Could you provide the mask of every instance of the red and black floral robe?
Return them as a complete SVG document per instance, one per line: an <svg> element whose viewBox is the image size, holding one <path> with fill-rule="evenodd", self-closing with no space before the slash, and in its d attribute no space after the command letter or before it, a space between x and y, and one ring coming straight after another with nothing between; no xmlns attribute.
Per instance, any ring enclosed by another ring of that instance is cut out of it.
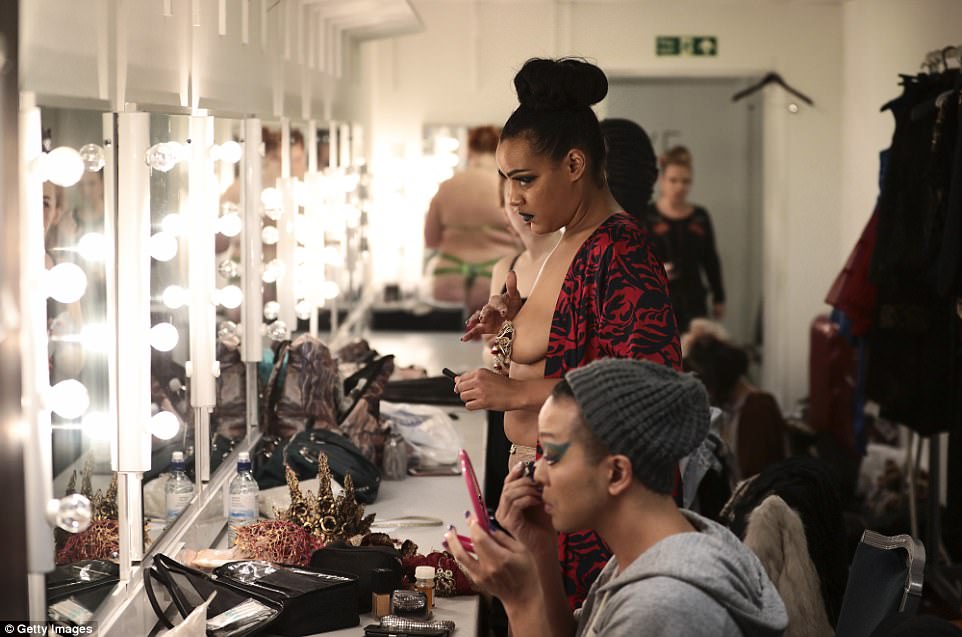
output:
<svg viewBox="0 0 962 637"><path fill-rule="evenodd" d="M667 277L663 266L655 255L646 230L639 222L627 214L619 213L609 217L588 237L573 259L557 300L551 327L545 365L545 378L561 378L568 370L579 367L601 358L635 358L655 361L681 370L681 356L675 318L670 302ZM577 608L582 604L591 585L611 556L610 550L593 531L559 534L558 549L566 592L571 608Z"/></svg>

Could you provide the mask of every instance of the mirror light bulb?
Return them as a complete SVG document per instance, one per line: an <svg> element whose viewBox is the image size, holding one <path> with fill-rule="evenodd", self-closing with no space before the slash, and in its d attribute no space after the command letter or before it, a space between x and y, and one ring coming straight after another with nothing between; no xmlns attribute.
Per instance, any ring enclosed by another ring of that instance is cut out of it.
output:
<svg viewBox="0 0 962 637"><path fill-rule="evenodd" d="M321 291L324 298L329 300L334 298L338 296L339 292L339 288L336 282L330 281L326 281L322 283Z"/></svg>
<svg viewBox="0 0 962 637"><path fill-rule="evenodd" d="M217 221L217 232L226 237L233 237L239 235L243 228L243 222L241 218L238 214L232 212L219 217Z"/></svg>
<svg viewBox="0 0 962 637"><path fill-rule="evenodd" d="M162 440L168 440L176 436L180 428L180 422L177 416L173 413L169 411L159 411L151 417L149 426L151 434L155 437Z"/></svg>
<svg viewBox="0 0 962 637"><path fill-rule="evenodd" d="M81 421L81 425L84 435L99 441L109 441L111 437L113 425L107 413L101 412L91 412L83 416Z"/></svg>
<svg viewBox="0 0 962 637"><path fill-rule="evenodd" d="M237 285L229 285L217 291L217 295L218 303L228 309L234 309L240 306L243 300L243 292Z"/></svg>
<svg viewBox="0 0 962 637"><path fill-rule="evenodd" d="M219 148L220 160L227 163L236 164L241 160L243 151L241 145L236 141L230 140L220 145Z"/></svg>
<svg viewBox="0 0 962 637"><path fill-rule="evenodd" d="M218 327L217 336L218 340L222 343L235 345L239 344L240 331L237 324L235 322L227 320L220 323Z"/></svg>
<svg viewBox="0 0 962 637"><path fill-rule="evenodd" d="M310 302L305 299L302 299L295 304L295 314L299 320L309 320L311 316L312 306Z"/></svg>
<svg viewBox="0 0 962 637"><path fill-rule="evenodd" d="M231 259L225 259L218 264L217 269L218 273L224 278L229 280L239 278L241 273L239 264L235 261Z"/></svg>
<svg viewBox="0 0 962 637"><path fill-rule="evenodd" d="M96 232L90 232L82 236L78 241L77 248L78 253L86 260L92 262L104 262L108 246L107 239L103 234Z"/></svg>
<svg viewBox="0 0 962 637"><path fill-rule="evenodd" d="M273 341L281 341L290 339L291 334L285 322L277 320L267 326L267 336Z"/></svg>
<svg viewBox="0 0 962 637"><path fill-rule="evenodd" d="M178 309L189 303L189 293L183 287L176 285L171 285L164 289L162 296L162 301L167 308L171 309Z"/></svg>
<svg viewBox="0 0 962 637"><path fill-rule="evenodd" d="M166 352L173 350L176 346L179 340L179 334L175 326L167 322L164 322L153 325L150 329L149 340L152 347L157 351Z"/></svg>
<svg viewBox="0 0 962 637"><path fill-rule="evenodd" d="M267 245L274 245L278 243L279 239L279 231L277 227L269 225L262 228L261 238L263 243Z"/></svg>
<svg viewBox="0 0 962 637"><path fill-rule="evenodd" d="M261 201L266 210L278 210L282 208L283 202L282 196L279 190L273 187L269 187L262 190L261 197Z"/></svg>
<svg viewBox="0 0 962 637"><path fill-rule="evenodd" d="M90 143L84 145L79 149L79 153L84 164L86 170L90 172L97 172L102 169L105 164L104 151L102 147L96 144Z"/></svg>
<svg viewBox="0 0 962 637"><path fill-rule="evenodd" d="M263 315L265 320L270 321L274 321L278 318L280 311L280 306L278 302L274 301L270 301L265 303L263 307Z"/></svg>
<svg viewBox="0 0 962 637"><path fill-rule="evenodd" d="M157 261L165 262L171 260L176 256L178 248L177 240L172 234L162 231L156 233L149 238L149 250L151 257Z"/></svg>
<svg viewBox="0 0 962 637"><path fill-rule="evenodd" d="M89 499L83 495L76 493L61 498L50 500L47 509L48 519L59 528L70 533L79 533L88 529L93 519L93 508Z"/></svg>
<svg viewBox="0 0 962 637"><path fill-rule="evenodd" d="M53 412L65 419L75 419L84 415L90 407L90 400L87 388L80 381L73 379L67 379L57 383L51 388L50 401L50 406Z"/></svg>
<svg viewBox="0 0 962 637"><path fill-rule="evenodd" d="M78 151L69 147L61 146L49 152L44 163L46 179L57 185L64 187L72 186L80 180L85 170L84 161Z"/></svg>
<svg viewBox="0 0 962 637"><path fill-rule="evenodd" d="M47 295L60 303L68 304L78 301L85 292L87 284L87 277L84 271L77 265L73 263L65 262L56 265L46 272L46 279Z"/></svg>
<svg viewBox="0 0 962 637"><path fill-rule="evenodd" d="M148 166L152 168L166 173L173 169L176 164L187 156L187 149L181 144L177 142L162 142L150 147L146 152L145 156L145 160Z"/></svg>

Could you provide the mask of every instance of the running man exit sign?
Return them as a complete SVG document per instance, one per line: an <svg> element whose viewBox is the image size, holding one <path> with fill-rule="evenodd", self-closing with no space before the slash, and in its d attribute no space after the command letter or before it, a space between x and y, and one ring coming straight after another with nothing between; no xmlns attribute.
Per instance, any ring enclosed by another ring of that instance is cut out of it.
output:
<svg viewBox="0 0 962 637"><path fill-rule="evenodd" d="M683 56L716 57L718 50L718 38L714 36L656 36L656 56Z"/></svg>

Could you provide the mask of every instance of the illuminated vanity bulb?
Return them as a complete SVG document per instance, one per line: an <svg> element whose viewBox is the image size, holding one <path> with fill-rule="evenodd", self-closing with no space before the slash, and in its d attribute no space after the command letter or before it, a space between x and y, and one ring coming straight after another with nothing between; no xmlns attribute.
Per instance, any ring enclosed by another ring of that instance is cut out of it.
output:
<svg viewBox="0 0 962 637"><path fill-rule="evenodd" d="M261 197L261 201L265 209L265 214L268 214L266 210L279 210L282 208L283 202L282 196L279 190L273 187L269 187L262 190Z"/></svg>
<svg viewBox="0 0 962 637"><path fill-rule="evenodd" d="M109 348L112 341L109 330L107 325L102 323L90 323L83 326L80 331L81 340L83 347L89 351L102 352L106 352Z"/></svg>
<svg viewBox="0 0 962 637"><path fill-rule="evenodd" d="M285 322L277 320L267 326L267 334L270 339L274 341L281 341L289 339L291 334Z"/></svg>
<svg viewBox="0 0 962 637"><path fill-rule="evenodd" d="M90 232L82 236L77 243L77 252L86 260L92 262L103 262L105 258L108 246L106 237L102 234L97 232Z"/></svg>
<svg viewBox="0 0 962 637"><path fill-rule="evenodd" d="M178 309L189 303L189 293L183 287L176 285L166 287L162 294L162 301L167 308L174 309Z"/></svg>
<svg viewBox="0 0 962 637"><path fill-rule="evenodd" d="M47 180L57 185L64 187L72 186L78 182L84 173L85 165L80 153L73 148L62 146L49 151L44 166Z"/></svg>
<svg viewBox="0 0 962 637"><path fill-rule="evenodd" d="M306 320L310 319L312 311L312 304L304 298L295 304L295 313L298 319L302 320Z"/></svg>
<svg viewBox="0 0 962 637"><path fill-rule="evenodd" d="M270 301L265 303L263 307L263 315L265 320L270 321L274 321L278 318L280 311L280 306L278 302L274 301Z"/></svg>
<svg viewBox="0 0 962 637"><path fill-rule="evenodd" d="M146 152L145 159L147 165L154 169L164 172L169 172L180 161L186 157L187 151L183 145L177 142L162 142L150 147Z"/></svg>
<svg viewBox="0 0 962 637"><path fill-rule="evenodd" d="M102 169L105 164L104 151L102 147L96 144L89 143L82 146L79 150L79 154L84 164L86 170L90 172L96 172Z"/></svg>
<svg viewBox="0 0 962 637"><path fill-rule="evenodd" d="M68 379L59 382L51 387L50 400L50 406L53 412L66 419L77 419L86 413L90 405L90 400L87 388L80 382L74 379Z"/></svg>
<svg viewBox="0 0 962 637"><path fill-rule="evenodd" d="M340 251L336 246L328 246L324 248L323 256L324 254L324 263L334 265L338 265L342 264L342 259Z"/></svg>
<svg viewBox="0 0 962 637"><path fill-rule="evenodd" d="M56 265L46 272L46 279L47 295L57 301L66 304L78 301L85 292L87 284L87 276L79 266L73 263L65 262Z"/></svg>
<svg viewBox="0 0 962 637"><path fill-rule="evenodd" d="M326 281L322 283L321 290L322 294L324 298L329 300L334 298L338 296L339 292L339 288L336 282L330 281Z"/></svg>
<svg viewBox="0 0 962 637"><path fill-rule="evenodd" d="M286 270L284 263L278 259L275 259L265 264L261 279L265 283L274 283L283 277Z"/></svg>
<svg viewBox="0 0 962 637"><path fill-rule="evenodd" d="M300 180L294 180L292 187L292 194L295 204L300 207L306 206L308 202L309 190L306 184Z"/></svg>
<svg viewBox="0 0 962 637"><path fill-rule="evenodd" d="M242 146L236 141L231 140L224 143L219 146L219 151L221 161L233 164L237 163L241 160L243 152Z"/></svg>
<svg viewBox="0 0 962 637"><path fill-rule="evenodd" d="M162 440L168 440L176 436L180 428L180 424L179 420L175 414L169 411L159 411L151 417L149 426L151 434L155 437Z"/></svg>
<svg viewBox="0 0 962 637"><path fill-rule="evenodd" d="M183 233L185 224L182 216L178 213L171 213L164 217L161 222L161 229L165 232L175 237L180 237Z"/></svg>
<svg viewBox="0 0 962 637"><path fill-rule="evenodd" d="M221 322L219 326L218 325L217 337L220 342L227 344L234 344L236 338L238 343L240 334L237 324L230 320Z"/></svg>
<svg viewBox="0 0 962 637"><path fill-rule="evenodd" d="M149 238L149 252L152 258L158 261L164 262L169 261L177 255L178 245L176 238L171 234L167 232L162 231L156 233Z"/></svg>
<svg viewBox="0 0 962 637"><path fill-rule="evenodd" d="M241 218L238 214L232 212L219 217L217 221L217 232L227 237L233 237L239 235L243 228L243 222Z"/></svg>
<svg viewBox="0 0 962 637"><path fill-rule="evenodd" d="M240 269L239 264L231 259L226 259L217 265L217 272L224 278L229 280L237 278L240 276Z"/></svg>
<svg viewBox="0 0 962 637"><path fill-rule="evenodd" d="M217 299L219 304L228 309L234 309L240 306L243 300L243 292L237 285L229 285L217 291Z"/></svg>
<svg viewBox="0 0 962 637"><path fill-rule="evenodd" d="M150 328L149 339L151 345L156 351L167 352L173 350L176 346L179 340L179 334L175 326L167 322L163 322L154 325Z"/></svg>
<svg viewBox="0 0 962 637"><path fill-rule="evenodd" d="M274 245L278 243L279 239L279 231L277 227L268 225L262 229L261 238L263 243L267 245Z"/></svg>

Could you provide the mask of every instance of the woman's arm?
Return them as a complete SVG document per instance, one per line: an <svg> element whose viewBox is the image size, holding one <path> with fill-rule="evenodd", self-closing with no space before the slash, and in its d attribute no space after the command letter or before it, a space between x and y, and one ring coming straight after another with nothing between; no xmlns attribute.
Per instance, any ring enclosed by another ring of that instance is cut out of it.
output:
<svg viewBox="0 0 962 637"><path fill-rule="evenodd" d="M486 409L500 411L526 410L538 411L550 395L559 379L550 378L522 380L508 378L487 369L478 369L458 376L455 380L455 392L459 394L467 409L472 410Z"/></svg>
<svg viewBox="0 0 962 637"><path fill-rule="evenodd" d="M438 248L441 242L443 231L440 208L438 201L438 195L435 195L430 204L429 209L425 218L425 225L424 229L425 247L433 249Z"/></svg>
<svg viewBox="0 0 962 637"><path fill-rule="evenodd" d="M725 303L725 295L723 284L720 261L717 251L713 227L709 216L706 210L705 215L705 226L706 230L705 241L705 250L702 265L708 279L711 288L713 304L717 305Z"/></svg>

